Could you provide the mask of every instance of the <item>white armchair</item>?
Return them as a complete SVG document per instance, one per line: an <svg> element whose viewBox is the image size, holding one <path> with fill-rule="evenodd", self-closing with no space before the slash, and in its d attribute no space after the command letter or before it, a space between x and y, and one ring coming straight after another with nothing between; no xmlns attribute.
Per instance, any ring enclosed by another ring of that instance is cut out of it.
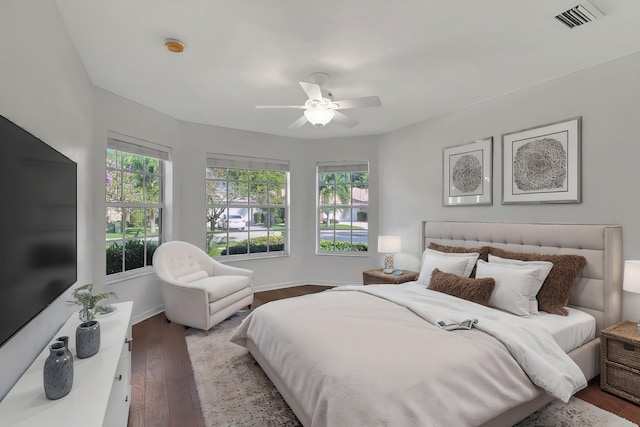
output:
<svg viewBox="0 0 640 427"><path fill-rule="evenodd" d="M197 246L181 241L165 242L157 248L153 256L153 268L160 280L160 289L167 319L178 324L204 330L207 335L210 328L253 302L253 292L252 287L253 271L246 269L226 265L213 259Z"/></svg>

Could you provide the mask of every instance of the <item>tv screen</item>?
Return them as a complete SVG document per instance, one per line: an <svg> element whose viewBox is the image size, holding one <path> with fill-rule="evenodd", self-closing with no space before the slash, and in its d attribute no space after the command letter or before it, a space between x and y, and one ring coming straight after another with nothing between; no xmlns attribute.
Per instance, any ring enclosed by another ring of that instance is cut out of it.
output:
<svg viewBox="0 0 640 427"><path fill-rule="evenodd" d="M76 163L2 116L0 116L0 191L0 243L3 247L0 256L0 346L4 345L8 340L73 284L77 279L77 167Z"/></svg>

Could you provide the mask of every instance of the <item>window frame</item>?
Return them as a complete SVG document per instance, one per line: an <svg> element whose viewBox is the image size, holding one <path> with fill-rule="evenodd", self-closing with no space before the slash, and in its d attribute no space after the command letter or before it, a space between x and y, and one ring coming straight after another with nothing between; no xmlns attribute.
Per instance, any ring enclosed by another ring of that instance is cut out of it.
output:
<svg viewBox="0 0 640 427"><path fill-rule="evenodd" d="M331 162L316 162L315 186L316 222L315 220L316 236L315 251L316 255L365 257L369 255L370 243L370 234L368 225L366 229L367 245L367 249L363 251L351 250L321 250L321 240L328 240L322 238L321 221L323 218L323 210L334 210L338 209L347 210L351 210L350 223L353 228L354 221L353 214L355 209L365 208L368 224L369 208L369 200L368 196L370 181L369 177L370 173L369 161L333 161ZM366 203L354 203L353 191L354 187L354 183L352 179L349 180L350 194L349 203L337 203L338 199L335 195L337 191L333 193L333 203L325 204L321 203L321 196L320 192L321 184L321 174L331 174L329 173L340 174L351 173L366 173L367 177L366 183L367 195ZM336 238L336 229L334 226L333 233L333 241L335 246ZM351 227L350 239L350 243L354 245L353 238L353 230Z"/></svg>
<svg viewBox="0 0 640 427"><path fill-rule="evenodd" d="M124 178L119 180L118 201L112 201L108 200L106 175L105 179L105 195L104 199L105 225L104 229L105 255L105 273L107 283L112 283L143 275L152 272L152 263L148 243L152 241L158 242L156 248L167 239L166 225L167 211L167 184L171 149L160 145L127 137L115 136L108 138L105 153L105 173L116 172L122 177L122 168L107 166L108 151L115 151L120 155L129 154L159 161L157 171L150 173L144 169L134 172L142 175L143 185L148 177L158 180L158 200L151 202L144 201L138 202L127 202L123 200L125 182ZM124 230L121 238L107 238L107 232L109 213L110 209L120 210L122 215L125 209L137 210L154 209L159 210L154 217L158 216L158 233L147 235L146 217L143 221L143 236L138 235L127 237L126 228L121 226ZM126 242L140 240L144 241L143 266L126 270ZM107 273L109 267L107 258L108 246L116 241L122 245L122 263L120 272ZM143 159L143 165L147 162Z"/></svg>
<svg viewBox="0 0 640 427"><path fill-rule="evenodd" d="M273 224L266 225L267 245L275 232L284 237L282 250L278 250L262 252L250 252L233 254L217 255L209 255L220 261L229 262L253 259L284 257L289 256L290 250L290 162L286 160L229 155L216 153L207 153L207 159L205 167L205 250L208 254L214 249L211 243L215 237L223 234L213 225L214 232L210 229L212 221L217 223L218 217L214 221L209 210L220 209L220 214L235 215L232 211L246 210L246 225L245 229L247 244L252 238L252 229L257 226L253 223L253 214L257 210L267 212L274 210L284 210L283 230L272 230ZM241 176L244 170L247 174L247 179L236 180L230 179L228 173L224 178L209 177L209 168L218 169L235 170ZM246 185L246 201L238 202L238 199L231 199L229 195L230 183L240 186ZM252 185L266 186L267 190L267 202L252 201L251 194ZM279 187L284 191L283 204L269 203L269 189L271 185ZM265 180L251 180L252 172L263 173L284 173L284 182L271 180L270 174ZM209 193L209 188L226 191L223 203L212 203ZM226 233L227 251L234 246L229 245L229 236L232 231L227 226ZM259 234L262 230L256 230Z"/></svg>

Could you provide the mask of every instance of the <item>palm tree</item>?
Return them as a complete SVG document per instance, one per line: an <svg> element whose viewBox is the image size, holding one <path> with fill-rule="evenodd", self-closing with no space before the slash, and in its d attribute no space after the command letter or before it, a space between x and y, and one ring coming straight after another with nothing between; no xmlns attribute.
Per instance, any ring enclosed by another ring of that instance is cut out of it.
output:
<svg viewBox="0 0 640 427"><path fill-rule="evenodd" d="M339 204L349 204L351 200L351 173L323 173L318 175L319 185L319 194L321 206L327 206ZM326 227L329 228L331 224L330 219L330 215L326 214ZM342 212L345 209L336 209Z"/></svg>

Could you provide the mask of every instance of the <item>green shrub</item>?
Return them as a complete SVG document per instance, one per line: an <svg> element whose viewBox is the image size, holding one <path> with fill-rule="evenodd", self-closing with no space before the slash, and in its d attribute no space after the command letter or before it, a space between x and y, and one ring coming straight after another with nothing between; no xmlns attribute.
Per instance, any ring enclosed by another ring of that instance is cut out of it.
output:
<svg viewBox="0 0 640 427"><path fill-rule="evenodd" d="M367 222L367 212L364 212L360 211L358 212L357 213L357 221L360 222Z"/></svg>
<svg viewBox="0 0 640 427"><path fill-rule="evenodd" d="M278 225L283 223L284 222L282 218L280 217L275 217L274 219L274 223Z"/></svg>
<svg viewBox="0 0 640 427"><path fill-rule="evenodd" d="M284 236L269 236L268 247L267 244L267 236L260 236L262 237L251 238L248 246L248 239L237 242L237 244L228 248L228 254L226 248L221 251L221 255L226 255L247 254L247 249L249 249L249 253L259 253L266 252L283 251L285 242Z"/></svg>
<svg viewBox="0 0 640 427"><path fill-rule="evenodd" d="M254 223L257 224L262 224L264 220L264 216L262 212L254 212L253 216L254 218Z"/></svg>
<svg viewBox="0 0 640 427"><path fill-rule="evenodd" d="M124 253L125 251L125 270L129 270L142 267L152 265L152 258L154 253L158 246L157 242L148 240L147 244L146 263L144 250L145 244L145 240L131 240L125 242ZM119 242L114 242L106 249L106 270L107 274L122 272L122 244Z"/></svg>
<svg viewBox="0 0 640 427"><path fill-rule="evenodd" d="M335 241L335 242L328 240L320 240L320 251L347 251L366 252L368 249L368 244L364 243L352 243L340 241Z"/></svg>

